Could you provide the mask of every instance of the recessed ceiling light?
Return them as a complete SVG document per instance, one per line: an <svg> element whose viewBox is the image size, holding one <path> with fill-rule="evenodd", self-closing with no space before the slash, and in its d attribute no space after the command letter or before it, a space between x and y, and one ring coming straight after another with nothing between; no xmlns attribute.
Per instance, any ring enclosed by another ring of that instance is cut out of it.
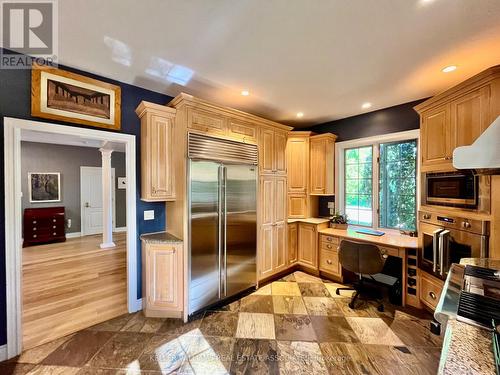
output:
<svg viewBox="0 0 500 375"><path fill-rule="evenodd" d="M362 104L362 108L365 109L371 108L372 104L368 102Z"/></svg>
<svg viewBox="0 0 500 375"><path fill-rule="evenodd" d="M302 112L298 112L296 115L297 118L302 118L304 115L304 113Z"/></svg>
<svg viewBox="0 0 500 375"><path fill-rule="evenodd" d="M250 93L249 90L242 90L241 93L242 96L249 96Z"/></svg>
<svg viewBox="0 0 500 375"><path fill-rule="evenodd" d="M442 69L442 72L447 73L455 71L457 68L457 66L453 65L449 65L451 66L448 66Z"/></svg>

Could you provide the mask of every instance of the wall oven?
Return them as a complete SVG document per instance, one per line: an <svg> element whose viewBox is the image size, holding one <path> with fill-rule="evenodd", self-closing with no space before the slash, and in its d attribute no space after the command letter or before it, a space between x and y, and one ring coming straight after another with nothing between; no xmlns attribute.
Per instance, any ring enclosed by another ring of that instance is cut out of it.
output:
<svg viewBox="0 0 500 375"><path fill-rule="evenodd" d="M431 205L435 205L450 206L466 208L475 208L478 206L479 190L479 177L468 171L462 171L458 172L436 173L429 173L425 174L424 196L425 200L424 204Z"/></svg>
<svg viewBox="0 0 500 375"><path fill-rule="evenodd" d="M419 247L418 260L419 268L435 276L444 280L452 263L459 263L461 258L483 258L488 256L489 221L474 220L431 212L419 212Z"/></svg>

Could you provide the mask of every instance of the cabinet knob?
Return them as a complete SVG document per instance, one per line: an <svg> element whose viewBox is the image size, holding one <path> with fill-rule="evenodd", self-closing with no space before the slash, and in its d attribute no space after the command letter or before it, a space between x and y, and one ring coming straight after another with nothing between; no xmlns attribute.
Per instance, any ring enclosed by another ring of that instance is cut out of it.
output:
<svg viewBox="0 0 500 375"><path fill-rule="evenodd" d="M327 262L327 264L331 265L332 263L332 261L328 259Z"/></svg>
<svg viewBox="0 0 500 375"><path fill-rule="evenodd" d="M33 231L36 231L37 229L37 227L33 227Z"/></svg>
<svg viewBox="0 0 500 375"><path fill-rule="evenodd" d="M435 293L431 291L430 293L429 291L429 296L433 299L435 300L436 298L436 294Z"/></svg>
<svg viewBox="0 0 500 375"><path fill-rule="evenodd" d="M35 224L38 222L35 220L34 219L32 223Z"/></svg>
<svg viewBox="0 0 500 375"><path fill-rule="evenodd" d="M471 224L469 222L465 221L462 223L462 227L466 229L471 228Z"/></svg>
<svg viewBox="0 0 500 375"><path fill-rule="evenodd" d="M426 214L423 215L423 219L427 220L431 218L431 215L426 213Z"/></svg>
<svg viewBox="0 0 500 375"><path fill-rule="evenodd" d="M37 235L35 234L34 233L33 238L37 238Z"/></svg>
<svg viewBox="0 0 500 375"><path fill-rule="evenodd" d="M331 249L332 247L331 243L330 245L329 243L327 246L328 249Z"/></svg>
<svg viewBox="0 0 500 375"><path fill-rule="evenodd" d="M331 243L332 239L331 237L330 237L326 237L327 241L330 241Z"/></svg>
<svg viewBox="0 0 500 375"><path fill-rule="evenodd" d="M55 232L53 232L54 237L57 233Z"/></svg>

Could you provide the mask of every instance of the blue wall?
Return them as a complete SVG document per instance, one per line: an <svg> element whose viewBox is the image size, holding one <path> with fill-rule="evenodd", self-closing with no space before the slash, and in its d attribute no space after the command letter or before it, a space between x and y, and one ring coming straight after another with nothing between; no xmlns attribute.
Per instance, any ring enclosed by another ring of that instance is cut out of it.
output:
<svg viewBox="0 0 500 375"><path fill-rule="evenodd" d="M412 108L427 99L419 100L366 113L317 125L306 129L319 133L323 133L330 132L338 136L337 142L379 135L415 129L419 129L419 114Z"/></svg>
<svg viewBox="0 0 500 375"><path fill-rule="evenodd" d="M60 68L94 78L120 86L122 95L121 120L122 133L136 135L136 151L138 156L136 165L137 181L137 223L138 233L137 244L138 284L137 297L141 297L141 260L139 234L163 230L166 222L165 204L161 202L153 203L140 201L140 122L134 110L142 100L160 104L166 104L173 98L131 85L115 81L66 67L60 66ZM4 181L4 159L3 118L10 117L48 122L49 120L31 117L31 70L6 70L0 69L0 125L1 129L0 136L0 160L2 181ZM5 250L5 229L4 204L4 184L0 182L0 313L0 345L6 344L6 299ZM143 221L143 210L155 210L155 221ZM73 126L84 127L78 125L57 121L49 122Z"/></svg>

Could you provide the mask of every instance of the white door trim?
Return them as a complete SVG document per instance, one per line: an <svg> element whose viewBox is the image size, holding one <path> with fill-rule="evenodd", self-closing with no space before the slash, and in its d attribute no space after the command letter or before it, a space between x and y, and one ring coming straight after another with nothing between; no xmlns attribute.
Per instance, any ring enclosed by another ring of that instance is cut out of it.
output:
<svg viewBox="0 0 500 375"><path fill-rule="evenodd" d="M137 249L136 206L136 141L134 135L110 132L106 131L53 124L50 123L4 117L4 125L5 217L6 289L7 311L7 357L11 358L21 353L22 347L22 314L21 287L22 241L21 172L21 130L28 130L56 134L74 135L105 142L115 142L124 144L126 149L126 196L127 212L126 216L127 228L127 296L128 312L136 312L141 303L137 298Z"/></svg>
<svg viewBox="0 0 500 375"><path fill-rule="evenodd" d="M84 204L82 190L83 192L82 185L82 180L83 182L82 174L85 169L97 169L101 170L103 167L84 166L80 166L80 204L81 236L88 235L85 226L85 220L83 206ZM112 187L113 185L112 193L113 227L113 233L116 229L116 189L115 172L115 168L112 168ZM102 185L102 180L101 183Z"/></svg>

